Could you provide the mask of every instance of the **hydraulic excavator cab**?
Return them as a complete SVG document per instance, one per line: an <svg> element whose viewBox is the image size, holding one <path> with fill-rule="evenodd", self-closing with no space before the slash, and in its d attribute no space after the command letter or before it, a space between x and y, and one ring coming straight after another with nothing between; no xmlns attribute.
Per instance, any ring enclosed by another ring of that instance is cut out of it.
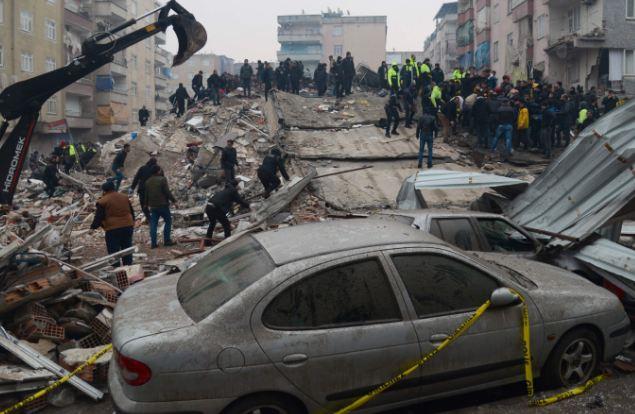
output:
<svg viewBox="0 0 635 414"><path fill-rule="evenodd" d="M174 16L172 27L177 37L179 45L178 53L174 56L173 63L173 67L182 64L198 51L202 49L206 43L207 39L207 34L205 29L202 24L197 21L192 17L180 14Z"/></svg>

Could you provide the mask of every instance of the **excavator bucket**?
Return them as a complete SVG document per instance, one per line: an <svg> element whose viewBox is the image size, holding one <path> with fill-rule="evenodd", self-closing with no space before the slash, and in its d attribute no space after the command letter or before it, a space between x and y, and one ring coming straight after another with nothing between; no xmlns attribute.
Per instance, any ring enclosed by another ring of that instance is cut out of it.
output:
<svg viewBox="0 0 635 414"><path fill-rule="evenodd" d="M197 21L193 18L186 15L175 15L172 26L177 36L179 45L178 53L173 60L173 67L182 64L198 51L203 48L207 41L207 34L205 29L202 24Z"/></svg>

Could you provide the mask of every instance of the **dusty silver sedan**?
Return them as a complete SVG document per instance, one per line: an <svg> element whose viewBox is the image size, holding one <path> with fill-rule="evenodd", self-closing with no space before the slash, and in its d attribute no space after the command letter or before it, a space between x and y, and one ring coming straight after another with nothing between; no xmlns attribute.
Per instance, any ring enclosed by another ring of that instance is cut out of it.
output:
<svg viewBox="0 0 635 414"><path fill-rule="evenodd" d="M534 371L554 385L572 385L585 381L593 374L599 361L610 359L622 349L630 322L615 295L563 270L535 262L461 252L438 239L404 224L382 220L351 220L299 226L246 236L216 249L184 273L142 282L124 293L114 313L113 340L116 351L110 370L110 387L117 410L129 413L150 413L297 414L329 411L341 407L379 385L436 347L496 291L494 304L469 331L422 368L370 402L360 412L376 412L418 402L523 380L519 304L509 287L521 292L527 300L531 327Z"/></svg>

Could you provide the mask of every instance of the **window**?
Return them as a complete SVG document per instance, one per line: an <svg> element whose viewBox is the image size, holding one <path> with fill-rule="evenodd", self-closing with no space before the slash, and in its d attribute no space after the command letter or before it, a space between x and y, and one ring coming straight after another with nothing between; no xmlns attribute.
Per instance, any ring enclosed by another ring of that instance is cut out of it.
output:
<svg viewBox="0 0 635 414"><path fill-rule="evenodd" d="M400 312L391 286L381 265L378 260L372 259L353 263L349 263L319 272L304 279L285 290L270 303L263 314L263 323L268 327L280 329L317 329L396 321L401 320Z"/></svg>
<svg viewBox="0 0 635 414"><path fill-rule="evenodd" d="M418 316L422 318L445 314L468 312L482 305L499 286L496 281L479 270L453 258L432 254L408 254L392 256L392 260L404 283Z"/></svg>
<svg viewBox="0 0 635 414"><path fill-rule="evenodd" d="M342 56L343 52L343 45L335 45L334 48L334 57Z"/></svg>
<svg viewBox="0 0 635 414"><path fill-rule="evenodd" d="M432 226L431 231L435 236L439 237L445 241L462 249L470 251L476 250L477 251L481 249L475 232L468 218L455 218L447 219L443 219L433 219L432 223L438 222L438 231ZM439 234L434 234L435 230L439 232Z"/></svg>
<svg viewBox="0 0 635 414"><path fill-rule="evenodd" d="M513 0L507 0L507 14L511 14L511 13L513 9Z"/></svg>
<svg viewBox="0 0 635 414"><path fill-rule="evenodd" d="M47 102L47 113L52 115L57 114L57 98L56 96L52 96Z"/></svg>
<svg viewBox="0 0 635 414"><path fill-rule="evenodd" d="M261 245L251 236L243 237L216 250L204 257L194 266L183 273L177 284L177 294L184 311L197 323L202 320L249 286L275 269L275 264Z"/></svg>
<svg viewBox="0 0 635 414"><path fill-rule="evenodd" d="M626 75L631 75L631 76L635 75L635 51L633 50L625 50L624 61L625 62L624 73Z"/></svg>
<svg viewBox="0 0 635 414"><path fill-rule="evenodd" d="M137 82L131 81L130 89L129 92L130 96L136 96L137 94Z"/></svg>
<svg viewBox="0 0 635 414"><path fill-rule="evenodd" d="M138 67L138 60L137 55L131 55L130 60L131 64L131 68L133 69L137 69Z"/></svg>
<svg viewBox="0 0 635 414"><path fill-rule="evenodd" d="M149 60L146 60L145 63L145 73L149 75L152 75L153 71L152 64Z"/></svg>
<svg viewBox="0 0 635 414"><path fill-rule="evenodd" d="M32 32L33 30L33 16L30 12L22 10L20 13L20 26L22 31L28 32Z"/></svg>
<svg viewBox="0 0 635 414"><path fill-rule="evenodd" d="M56 63L54 58L48 57L47 57L45 61L45 71L48 72L52 71L56 69Z"/></svg>
<svg viewBox="0 0 635 414"><path fill-rule="evenodd" d="M500 21L500 11L499 4L495 4L493 7L492 16L493 14L493 22L495 23L499 23Z"/></svg>
<svg viewBox="0 0 635 414"><path fill-rule="evenodd" d="M626 18L631 19L635 19L635 0L626 0Z"/></svg>
<svg viewBox="0 0 635 414"><path fill-rule="evenodd" d="M580 6L577 6L570 9L569 8L568 15L568 21L569 33L573 33L578 31L579 29L580 31Z"/></svg>
<svg viewBox="0 0 635 414"><path fill-rule="evenodd" d="M492 56L492 58L494 62L498 62L499 58L499 42L497 41L495 41L493 45Z"/></svg>
<svg viewBox="0 0 635 414"><path fill-rule="evenodd" d="M343 35L343 30L342 26L334 26L332 32L332 36L334 37L338 37Z"/></svg>
<svg viewBox="0 0 635 414"><path fill-rule="evenodd" d="M45 31L47 39L52 40L56 40L56 22L50 19L46 19L45 22Z"/></svg>
<svg viewBox="0 0 635 414"><path fill-rule="evenodd" d="M493 252L531 252L535 250L534 242L504 220L496 219L477 219L480 230L488 242Z"/></svg>
<svg viewBox="0 0 635 414"><path fill-rule="evenodd" d="M33 55L28 53L22 53L21 56L21 70L29 73L33 72L33 68L34 64L33 59Z"/></svg>
<svg viewBox="0 0 635 414"><path fill-rule="evenodd" d="M546 22L546 16L547 15L543 14L536 19L536 38L539 39L543 38L546 34L545 26Z"/></svg>

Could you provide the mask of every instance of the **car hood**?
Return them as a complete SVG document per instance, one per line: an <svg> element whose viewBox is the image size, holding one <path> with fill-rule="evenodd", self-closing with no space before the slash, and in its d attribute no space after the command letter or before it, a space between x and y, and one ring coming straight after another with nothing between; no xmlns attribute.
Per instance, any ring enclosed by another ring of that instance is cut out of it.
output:
<svg viewBox="0 0 635 414"><path fill-rule="evenodd" d="M529 287L522 283L532 300L539 309L541 314L546 322L580 317L609 312L617 312L619 318L623 317L623 308L617 297L609 291L592 283L583 277L563 269L547 264L513 255L496 253L478 253L475 255L483 260L497 264L507 269L511 272L510 280L519 283L514 277L513 272L518 272L525 278L530 280L535 286Z"/></svg>
<svg viewBox="0 0 635 414"><path fill-rule="evenodd" d="M194 323L183 310L178 300L176 287L180 274L170 275L144 281L133 286L124 292L120 298L115 309L112 330L113 345L119 350L130 341L150 335L171 331L185 327L194 325Z"/></svg>

